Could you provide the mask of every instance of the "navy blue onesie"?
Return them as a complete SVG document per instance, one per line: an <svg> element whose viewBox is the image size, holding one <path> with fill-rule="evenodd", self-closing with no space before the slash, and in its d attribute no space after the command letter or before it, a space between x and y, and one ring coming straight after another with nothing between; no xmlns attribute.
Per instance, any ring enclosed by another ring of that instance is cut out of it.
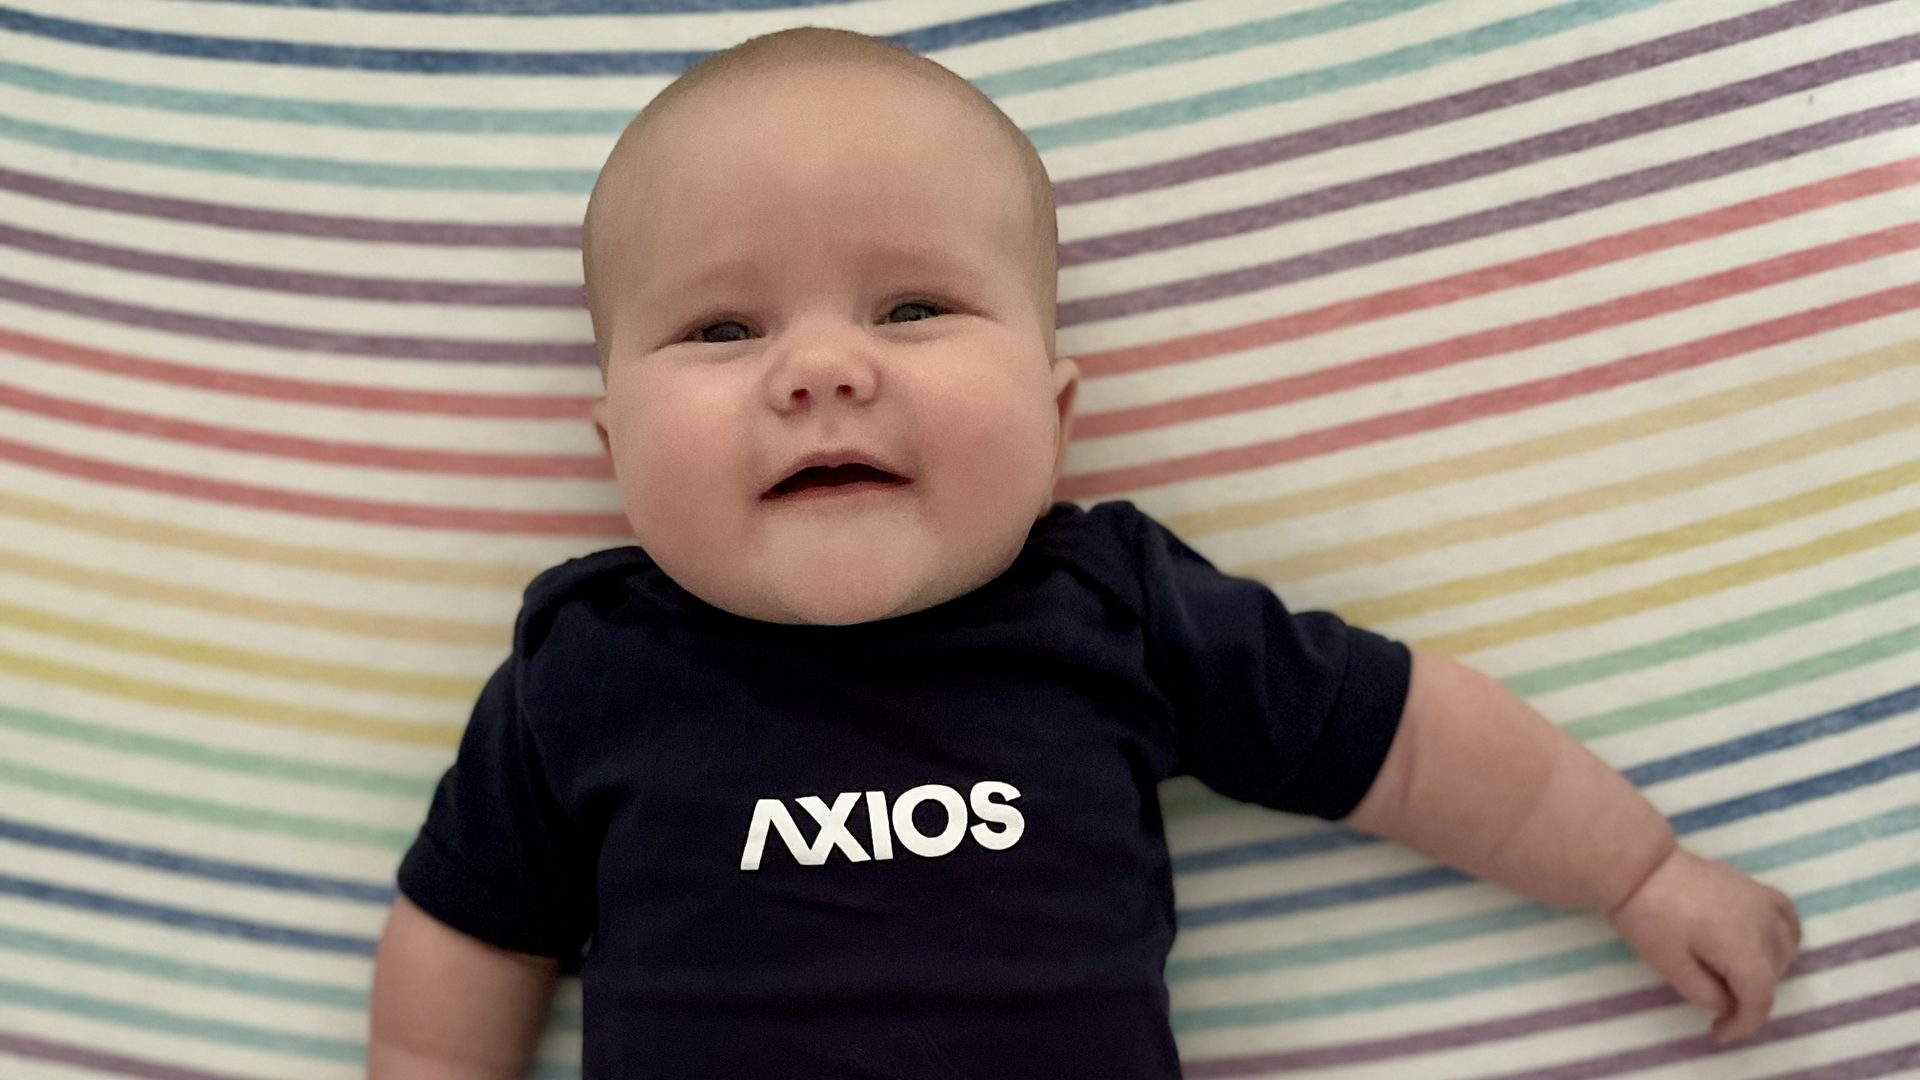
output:
<svg viewBox="0 0 1920 1080"><path fill-rule="evenodd" d="M685 592L633 546L564 563L529 586L510 657L489 682L398 879L404 894L441 922L506 949L578 960L585 991L585 1080L928 1078L1177 1078L1162 972L1176 924L1156 783L1186 773L1233 798L1334 820L1349 813L1371 785L1395 732L1411 669L1407 649L1320 612L1291 616L1264 585L1224 575L1128 503L1084 510L1062 503L1036 524L1014 566L974 592L912 615L846 627L775 626L723 613Z"/></svg>

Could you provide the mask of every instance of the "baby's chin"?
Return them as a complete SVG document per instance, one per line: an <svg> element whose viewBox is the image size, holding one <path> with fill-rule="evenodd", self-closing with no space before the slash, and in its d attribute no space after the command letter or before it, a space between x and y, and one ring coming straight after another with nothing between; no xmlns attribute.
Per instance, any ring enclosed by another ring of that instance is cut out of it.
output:
<svg viewBox="0 0 1920 1080"><path fill-rule="evenodd" d="M1018 550L1018 542L959 550L925 535L862 536L857 530L835 537L800 535L776 542L730 566L708 563L686 579L663 567L694 595L722 610L761 621L813 625L849 625L894 617L931 607L974 590L1002 572Z"/></svg>

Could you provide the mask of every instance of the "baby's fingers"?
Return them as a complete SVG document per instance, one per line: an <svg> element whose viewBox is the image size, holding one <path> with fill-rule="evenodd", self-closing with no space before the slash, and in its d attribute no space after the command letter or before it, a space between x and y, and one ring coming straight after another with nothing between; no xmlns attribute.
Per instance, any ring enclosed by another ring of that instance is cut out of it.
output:
<svg viewBox="0 0 1920 1080"><path fill-rule="evenodd" d="M1713 971L1691 954L1668 958L1661 958L1664 962L1655 963L1656 968L1686 1001L1724 1018L1733 1013L1734 997L1727 985Z"/></svg>
<svg viewBox="0 0 1920 1080"><path fill-rule="evenodd" d="M1715 976L1715 981L1723 983L1733 998L1729 1006L1721 1009L1713 1026L1713 1035L1722 1044L1749 1036L1759 1029L1772 1011L1777 974L1766 960L1756 957L1749 961L1731 965Z"/></svg>

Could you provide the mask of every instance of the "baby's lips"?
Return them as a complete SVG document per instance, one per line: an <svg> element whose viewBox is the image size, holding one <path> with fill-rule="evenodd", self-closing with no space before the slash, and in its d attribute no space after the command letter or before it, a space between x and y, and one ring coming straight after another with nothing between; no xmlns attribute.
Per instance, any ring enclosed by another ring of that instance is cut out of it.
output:
<svg viewBox="0 0 1920 1080"><path fill-rule="evenodd" d="M761 498L777 498L795 491L816 487L863 482L894 484L910 483L912 479L877 455L855 449L837 449L810 453L792 461L764 491Z"/></svg>

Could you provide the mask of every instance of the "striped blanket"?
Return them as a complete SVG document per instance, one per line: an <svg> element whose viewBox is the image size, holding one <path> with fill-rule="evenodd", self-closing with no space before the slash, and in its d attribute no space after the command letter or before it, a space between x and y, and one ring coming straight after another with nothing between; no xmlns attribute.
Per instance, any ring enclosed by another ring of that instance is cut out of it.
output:
<svg viewBox="0 0 1920 1080"><path fill-rule="evenodd" d="M1225 568L1493 672L1627 773L1695 846L1790 892L1806 917L1807 948L1760 1037L1728 1050L1593 918L1548 910L1344 829L1230 805L1184 780L1165 788L1182 932L1167 974L1188 1076L1331 1080L1763 1080L1920 1077L1920 4L1889 0L0 0L0 1077L331 1080L359 1072L371 954L404 850L480 680L502 656L520 585L552 561L620 542L623 520L582 406L598 390L574 249L586 192L613 137L635 109L699 55L756 33L813 22L890 35L972 78L1030 132L1059 184L1063 347L1088 374L1063 497L1135 499ZM536 1075L577 1076L580 1001L573 987L558 1002Z"/></svg>

